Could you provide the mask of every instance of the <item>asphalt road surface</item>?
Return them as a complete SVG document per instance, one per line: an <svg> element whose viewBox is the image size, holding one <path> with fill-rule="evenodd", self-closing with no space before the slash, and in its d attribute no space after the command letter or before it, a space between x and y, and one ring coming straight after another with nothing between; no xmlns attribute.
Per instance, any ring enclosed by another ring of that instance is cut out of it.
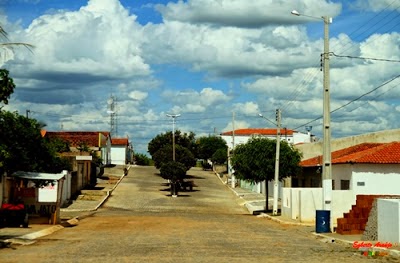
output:
<svg viewBox="0 0 400 263"><path fill-rule="evenodd" d="M312 228L297 226L287 226L262 218L251 215L237 202L241 201L211 172L195 168L188 172L196 186L192 192L181 192L177 198L171 197L165 180L158 176L155 167L132 167L132 168L107 201L95 214L80 221L77 227L65 228L53 234L40 239L32 245L0 249L0 262L184 262L360 262L399 262L397 258L389 256L373 258L363 256L348 244L327 243L311 234Z"/></svg>

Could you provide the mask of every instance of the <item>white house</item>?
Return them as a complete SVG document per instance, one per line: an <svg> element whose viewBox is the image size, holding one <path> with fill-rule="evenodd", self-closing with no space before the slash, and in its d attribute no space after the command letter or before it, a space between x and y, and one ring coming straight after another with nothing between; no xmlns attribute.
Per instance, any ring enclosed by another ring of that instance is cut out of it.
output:
<svg viewBox="0 0 400 263"><path fill-rule="evenodd" d="M270 139L276 140L277 132L277 128L246 128L244 129L239 129L232 131L228 131L221 134L221 138L225 140L229 149L231 149L236 146L240 144L245 144L251 137L256 136L261 136ZM310 133L302 133L290 129L282 128L280 129L281 135L281 141L286 141L290 144L294 145L297 144L315 142L315 137ZM242 188L246 188L258 193L265 193L265 183L251 184L243 181L239 184ZM273 182L268 182L268 192L271 197L273 194ZM282 182L279 182L279 196L282 197L282 186Z"/></svg>
<svg viewBox="0 0 400 263"><path fill-rule="evenodd" d="M361 194L400 194L400 190L398 186L400 182L400 142L394 142L390 143L364 143L336 151L332 152L332 186L333 190L353 190L354 195ZM303 168L304 172L302 176L299 176L297 183L295 182L296 178L292 179L295 184L301 187L321 187L321 172L320 170L322 155L302 161L300 164Z"/></svg>
<svg viewBox="0 0 400 263"><path fill-rule="evenodd" d="M112 138L111 143L111 163L117 165L123 165L127 164L130 160L130 147L128 138Z"/></svg>
<svg viewBox="0 0 400 263"><path fill-rule="evenodd" d="M252 136L262 136L271 139L276 139L277 133L277 129L275 128L270 129L258 128L248 128L244 129L236 129L238 130L223 132L220 137L225 140L229 148L232 149L234 145L243 144L247 142ZM281 135L280 139L294 145L297 144L313 142L315 141L315 137L310 133L302 133L290 129L282 128L280 130Z"/></svg>
<svg viewBox="0 0 400 263"><path fill-rule="evenodd" d="M336 224L336 219L343 217L343 213L347 213L356 203L356 199L357 195L400 195L400 149L400 142L394 142L390 143L364 143L336 151L332 152L332 187L333 191L332 202L332 210L333 224ZM319 156L302 161L300 164L303 168L303 174L296 178L292 178L292 185L298 187L292 188L284 188L282 199L282 215L293 219L297 219L303 222L312 222L315 218L315 211L322 209L322 196L321 179L322 175L320 169L322 157Z"/></svg>

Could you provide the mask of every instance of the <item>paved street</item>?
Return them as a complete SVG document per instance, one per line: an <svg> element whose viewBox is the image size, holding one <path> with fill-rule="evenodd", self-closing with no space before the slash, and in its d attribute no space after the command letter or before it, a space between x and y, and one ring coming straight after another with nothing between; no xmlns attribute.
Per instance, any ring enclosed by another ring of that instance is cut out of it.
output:
<svg viewBox="0 0 400 263"><path fill-rule="evenodd" d="M93 216L82 219L76 227L65 228L51 235L42 238L32 245L0 250L0 262L371 262L398 262L396 258L390 257L366 258L347 244L327 243L311 234L314 228L299 226L285 226L269 220L251 215L238 203L239 199L211 172L195 168L188 172L196 186L192 192L180 192L177 198L171 197L164 180L157 175L157 170L152 167L132 167L128 175L121 182L104 205Z"/></svg>

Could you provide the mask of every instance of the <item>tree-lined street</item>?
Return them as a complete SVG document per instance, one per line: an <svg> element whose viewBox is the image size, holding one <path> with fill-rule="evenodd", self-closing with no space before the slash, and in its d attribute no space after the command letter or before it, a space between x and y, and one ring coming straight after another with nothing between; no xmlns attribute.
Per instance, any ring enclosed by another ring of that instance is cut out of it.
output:
<svg viewBox="0 0 400 263"><path fill-rule="evenodd" d="M239 200L211 171L203 171L199 168L193 168L187 172L196 185L192 192L180 192L177 198L171 197L167 186L154 167L144 167L138 166L131 168L128 175L121 182L108 200L93 216L82 219L76 227L65 228L49 236L40 239L33 245L0 250L0 262L7 262L46 262L340 262L366 262L372 260L362 256L347 244L321 242L311 233L312 227L287 226L248 214L246 210L238 204ZM373 261L386 261L394 258L382 257Z"/></svg>

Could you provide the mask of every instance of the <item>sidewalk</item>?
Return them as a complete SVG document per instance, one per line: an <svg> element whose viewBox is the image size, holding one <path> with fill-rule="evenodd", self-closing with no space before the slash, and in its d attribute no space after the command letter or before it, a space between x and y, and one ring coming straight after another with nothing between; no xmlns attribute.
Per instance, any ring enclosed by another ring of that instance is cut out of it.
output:
<svg viewBox="0 0 400 263"><path fill-rule="evenodd" d="M250 214L253 214L271 220L280 224L298 226L304 227L304 231L314 235L322 241L326 243L341 242L353 246L355 241L368 243L373 245L378 243L378 241L362 241L362 235L343 235L335 233L315 233L315 223L305 223L285 217L281 215L274 216L269 213L265 213L266 196L263 194L252 192L251 190L238 187L232 188L230 181L225 177L220 176L216 172L216 176L220 179L221 183L225 184L234 194L240 198L239 204L247 208ZM375 247L370 248L376 251L383 251L388 253L391 255L398 257L400 256L400 247L396 246L390 249ZM268 205L269 210L272 210L273 198L269 196ZM360 252L364 249L363 248L359 248ZM278 206L280 206L280 202L278 202ZM368 250L365 246L364 250Z"/></svg>
<svg viewBox="0 0 400 263"><path fill-rule="evenodd" d="M94 190L82 190L82 193L72 204L65 208L61 208L60 211L61 225L37 224L30 224L28 228L10 227L0 228L0 248L9 246L13 244L26 245L34 243L35 239L46 236L66 227L75 226L78 222L78 220L91 215L104 203L123 178L124 176L123 166L118 166L111 168L106 168L104 175L98 179ZM130 168L128 165L128 172Z"/></svg>

